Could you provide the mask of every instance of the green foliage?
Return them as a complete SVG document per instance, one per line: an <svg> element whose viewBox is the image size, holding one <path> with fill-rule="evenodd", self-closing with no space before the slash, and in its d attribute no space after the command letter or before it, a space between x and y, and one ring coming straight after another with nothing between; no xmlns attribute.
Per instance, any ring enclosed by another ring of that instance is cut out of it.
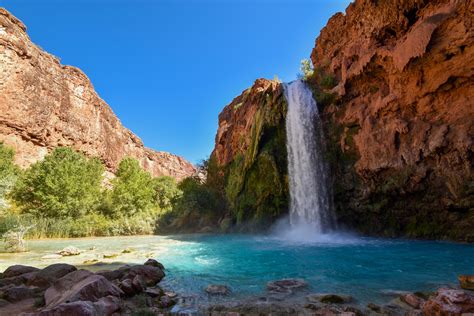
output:
<svg viewBox="0 0 474 316"><path fill-rule="evenodd" d="M335 77L331 74L324 74L321 79L320 82L321 87L325 89L331 89L335 87L337 83Z"/></svg>
<svg viewBox="0 0 474 316"><path fill-rule="evenodd" d="M67 217L78 218L95 210L101 197L101 184L104 168L98 159L91 159L69 148L56 148L53 152L46 156L45 159L32 165L18 180L11 193L12 198L22 213L30 213L40 217L66 218Z"/></svg>
<svg viewBox="0 0 474 316"><path fill-rule="evenodd" d="M226 218L221 220L219 224L222 230L228 231L231 224L236 222L239 226L233 229L256 229L264 227L269 223L276 219L288 210L288 197L286 140L285 121L287 105L285 98L281 95L275 99L272 90L262 92L260 96L255 98L259 101L251 130L247 136L249 145L245 152L237 153L232 162L225 166L218 167L214 156L209 160L208 169L207 185L224 197L231 213Z"/></svg>
<svg viewBox="0 0 474 316"><path fill-rule="evenodd" d="M22 241L25 234L30 238L56 238L148 234L153 233L158 212L165 212L171 209L174 202L180 198L182 193L174 179L169 177L152 178L134 159L126 158L120 163L116 178L111 181L113 188L106 190L101 186L104 167L97 159L89 158L68 148L57 148L42 161L33 165L22 174L9 195L12 200L12 206L0 215L0 234L9 239L5 246L14 245L13 241ZM13 162L13 151L0 144L0 174L3 179L20 174ZM28 227L28 231L18 230L23 227Z"/></svg>
<svg viewBox="0 0 474 316"><path fill-rule="evenodd" d="M314 75L314 70L311 61L307 59L302 59L304 60L301 60L300 70L301 72L302 73L297 76L303 78L304 80L308 80L310 78Z"/></svg>
<svg viewBox="0 0 474 316"><path fill-rule="evenodd" d="M7 206L5 199L5 195L10 191L14 184L20 172L18 168L14 163L14 153L13 149L7 147L0 141L0 209L1 209Z"/></svg>
<svg viewBox="0 0 474 316"><path fill-rule="evenodd" d="M77 219L69 218L42 218L29 214L17 215L9 213L0 217L0 235L16 227L31 227L26 234L27 238L41 239L44 238L74 238L79 237L102 236L133 235L153 234L156 219L156 215L150 214L140 214L135 216L118 218L111 218L102 214L89 214Z"/></svg>
<svg viewBox="0 0 474 316"><path fill-rule="evenodd" d="M181 197L182 191L178 188L178 184L174 178L167 176L162 176L164 177L159 177L152 180L152 185L155 191L155 200L161 210L167 210L171 209L172 205L175 201Z"/></svg>
<svg viewBox="0 0 474 316"><path fill-rule="evenodd" d="M150 210L153 206L153 204L156 194L151 175L140 167L139 162L132 158L124 158L119 165L116 176L112 181L113 188L109 195L110 200L109 204L110 206L109 215L114 217L123 216L129 216Z"/></svg>
<svg viewBox="0 0 474 316"><path fill-rule="evenodd" d="M217 221L225 214L226 207L226 203L221 193L208 186L206 183L202 183L197 179L190 177L183 180L178 186L179 189L182 193L179 198L175 199L172 204L172 208L170 211L161 213L157 221L156 232L160 233L170 231L194 231L197 229L216 225Z"/></svg>

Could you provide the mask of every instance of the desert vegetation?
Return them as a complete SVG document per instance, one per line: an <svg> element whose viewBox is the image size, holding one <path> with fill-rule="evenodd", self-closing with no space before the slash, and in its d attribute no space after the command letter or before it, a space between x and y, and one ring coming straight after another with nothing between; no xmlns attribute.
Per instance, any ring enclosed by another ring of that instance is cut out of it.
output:
<svg viewBox="0 0 474 316"><path fill-rule="evenodd" d="M188 193L183 195L183 190L190 186L184 184L180 185L171 177L152 178L150 174L142 169L138 161L132 158L124 158L120 163L114 179L107 181L104 177L105 168L98 158L90 158L70 148L62 147L56 148L43 159L24 170L20 170L14 163L14 150L0 143L0 233L11 250L24 250L22 243L23 238L77 237L150 234L157 231L155 227L158 218L167 218L177 204L180 211L190 198ZM187 184L194 180L186 180Z"/></svg>

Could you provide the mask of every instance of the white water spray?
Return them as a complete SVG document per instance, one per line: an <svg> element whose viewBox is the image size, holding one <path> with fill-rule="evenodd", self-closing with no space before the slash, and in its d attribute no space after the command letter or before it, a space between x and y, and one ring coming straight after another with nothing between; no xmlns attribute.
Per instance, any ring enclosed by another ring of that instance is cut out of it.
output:
<svg viewBox="0 0 474 316"><path fill-rule="evenodd" d="M327 169L323 156L324 143L321 123L319 116L316 102L313 98L311 91L301 79L284 85L285 93L288 104L288 109L286 121L288 164L290 196L290 222L291 228L287 233L291 239L300 237L308 238L329 233L335 228L335 221L333 217Z"/></svg>

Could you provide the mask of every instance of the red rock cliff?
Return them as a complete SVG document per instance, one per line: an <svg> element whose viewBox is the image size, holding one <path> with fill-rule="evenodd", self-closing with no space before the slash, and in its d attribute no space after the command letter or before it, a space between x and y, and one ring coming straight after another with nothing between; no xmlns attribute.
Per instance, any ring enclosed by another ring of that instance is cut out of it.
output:
<svg viewBox="0 0 474 316"><path fill-rule="evenodd" d="M58 146L70 146L91 156L99 156L110 171L114 170L122 158L128 156L138 159L144 168L154 176L169 175L179 179L192 175L195 171L194 166L182 158L165 152L159 152L146 148L138 137L124 127L108 105L98 96L86 75L75 67L61 65L58 59L32 43L26 32L24 24L5 10L0 7L0 140L16 149L16 162L24 167L42 158L51 149Z"/></svg>
<svg viewBox="0 0 474 316"><path fill-rule="evenodd" d="M424 237L443 237L474 240L473 134L474 130L474 2L467 0L439 0L435 1L413 0L357 0L348 7L345 14L340 13L333 16L321 32L311 56L318 78L312 78L313 87L323 95L334 95L336 101L323 105L326 125L333 151L332 164L335 171L336 203L342 221L367 233ZM327 77L335 78L335 87L321 88L322 82Z"/></svg>
<svg viewBox="0 0 474 316"><path fill-rule="evenodd" d="M474 101L474 2L466 0L356 0L343 12L333 16L318 37L311 58L316 72L308 80L319 106L326 134L327 158L331 166L335 207L339 222L353 230L367 234L424 238L444 238L474 241L474 194L473 167ZM259 80L254 86L235 99L219 116L219 125L213 157L217 166L223 170L225 192L238 217L275 218L288 210L286 173L285 126L286 107L284 97L278 98L280 87L276 84ZM262 162L254 163L255 150L260 151ZM257 133L259 125L268 127L263 134ZM256 112L273 114L269 116L256 115ZM218 177L210 173L210 181ZM264 197L265 203L258 206Z"/></svg>

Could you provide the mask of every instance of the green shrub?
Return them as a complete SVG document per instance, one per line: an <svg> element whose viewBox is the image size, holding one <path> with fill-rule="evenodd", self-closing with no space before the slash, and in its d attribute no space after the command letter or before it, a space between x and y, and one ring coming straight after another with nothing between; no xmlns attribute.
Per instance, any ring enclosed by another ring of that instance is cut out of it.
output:
<svg viewBox="0 0 474 316"><path fill-rule="evenodd" d="M301 73L297 75L299 76L298 77L302 78L305 80L307 80L314 75L314 70L310 60L306 59L302 59L304 60L301 60L301 64L300 69Z"/></svg>
<svg viewBox="0 0 474 316"><path fill-rule="evenodd" d="M14 163L14 152L12 148L7 147L0 141L0 209L5 208L7 205L5 198L5 195L10 191L14 184L20 172L18 168Z"/></svg>
<svg viewBox="0 0 474 316"><path fill-rule="evenodd" d="M151 175L141 168L138 161L132 158L124 158L119 165L116 176L112 181L113 188L110 194L110 204L111 208L109 214L114 217L129 216L149 210L153 207L156 195L156 194Z"/></svg>
<svg viewBox="0 0 474 316"><path fill-rule="evenodd" d="M10 194L12 198L22 213L34 214L38 217L63 218L69 217L78 218L94 211L97 207L101 194L101 182L104 169L100 161L94 158L89 158L69 148L59 148L55 149L41 161L34 164L21 175Z"/></svg>
<svg viewBox="0 0 474 316"><path fill-rule="evenodd" d="M155 201L161 210L167 210L171 209L172 205L177 199L181 197L182 191L178 188L178 184L174 178L167 176L161 176L163 177L154 178L152 181L152 185L155 191Z"/></svg>
<svg viewBox="0 0 474 316"><path fill-rule="evenodd" d="M183 180L178 186L179 190L183 193L179 197L173 201L171 210L160 213L156 225L156 232L161 233L171 231L195 231L208 226L217 226L217 222L225 213L226 207L226 203L222 195L207 185L202 183L197 179L190 177Z"/></svg>

